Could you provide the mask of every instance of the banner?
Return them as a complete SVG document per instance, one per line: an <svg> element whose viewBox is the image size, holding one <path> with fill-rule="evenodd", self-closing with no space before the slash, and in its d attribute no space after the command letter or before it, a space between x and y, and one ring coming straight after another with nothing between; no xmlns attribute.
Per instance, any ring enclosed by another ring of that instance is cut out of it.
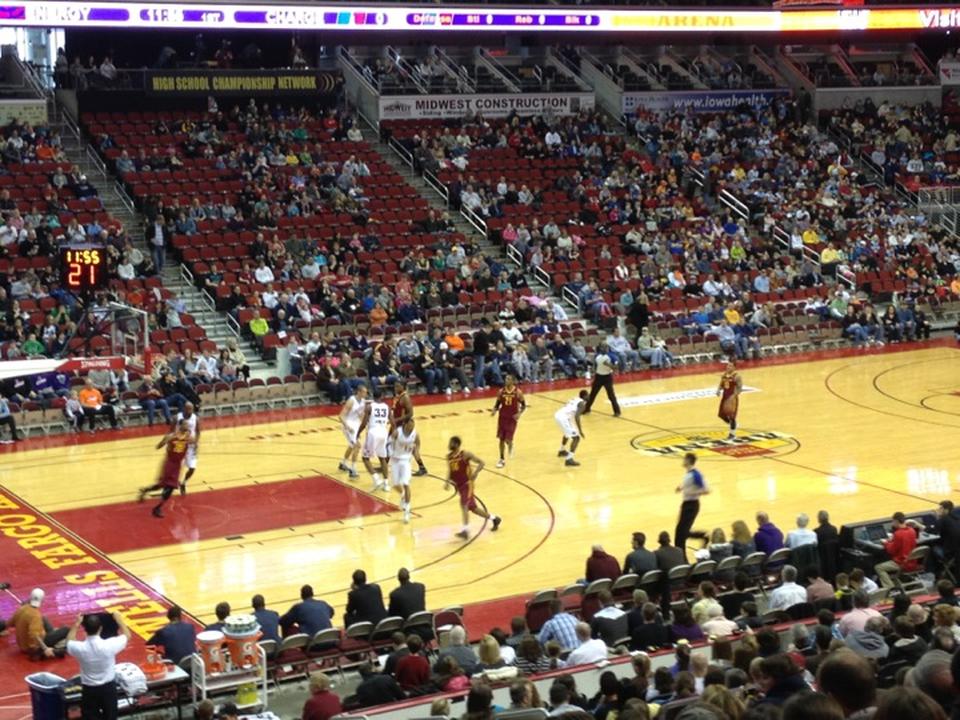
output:
<svg viewBox="0 0 960 720"><path fill-rule="evenodd" d="M768 90L718 90L696 91L627 92L622 95L622 112L628 115L639 109L655 112L715 112L733 109L745 104L751 108L759 109L770 105L775 99L789 96L790 91L783 89L770 89Z"/></svg>
<svg viewBox="0 0 960 720"><path fill-rule="evenodd" d="M338 74L326 72L287 70L278 71L264 70L237 71L215 70L168 71L152 70L146 72L145 87L147 93L170 96L203 95L267 95L328 94L335 90L339 78Z"/></svg>
<svg viewBox="0 0 960 720"><path fill-rule="evenodd" d="M379 98L379 120L416 119L454 119L477 113L490 118L505 117L513 113L523 116L549 114L560 116L575 115L581 111L593 109L595 102L593 93L520 93L511 95L469 94L398 96L387 96Z"/></svg>
<svg viewBox="0 0 960 720"><path fill-rule="evenodd" d="M943 59L938 62L937 68L941 85L960 85L960 60L949 60Z"/></svg>
<svg viewBox="0 0 960 720"><path fill-rule="evenodd" d="M45 100L13 99L0 100L0 125L5 126L16 120L22 123L28 123L35 126L47 124L48 120L47 104Z"/></svg>

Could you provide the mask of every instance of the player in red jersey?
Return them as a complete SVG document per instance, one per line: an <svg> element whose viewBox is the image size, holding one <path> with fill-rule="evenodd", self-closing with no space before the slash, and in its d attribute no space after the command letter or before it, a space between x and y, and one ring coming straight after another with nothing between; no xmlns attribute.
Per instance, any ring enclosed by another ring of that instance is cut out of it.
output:
<svg viewBox="0 0 960 720"><path fill-rule="evenodd" d="M408 420L412 420L414 416L412 402L407 391L406 381L397 380L394 387L395 394L391 412L391 419L388 431L391 437L397 428L402 428ZM414 457L419 467L413 476L423 476L429 474L420 455L419 447L416 448Z"/></svg>
<svg viewBox="0 0 960 720"><path fill-rule="evenodd" d="M462 514L462 530L456 535L463 539L469 539L469 512L483 518L492 520L492 531L496 531L500 525L502 520L499 516L492 515L483 507L477 503L474 494L474 489L476 478L484 466L484 462L469 452L462 449L462 443L459 437L455 436L450 439L448 446L448 477L446 481L447 486L453 485L458 492ZM471 471L471 462L475 467Z"/></svg>
<svg viewBox="0 0 960 720"><path fill-rule="evenodd" d="M173 430L163 437L157 446L157 450L166 447L166 453L157 482L154 485L140 489L138 501L142 503L148 492L161 491L161 499L159 504L153 508L152 513L155 517L163 518L162 507L180 485L180 475L184 459L193 440L191 436L187 420L181 419Z"/></svg>
<svg viewBox="0 0 960 720"><path fill-rule="evenodd" d="M504 387L499 391L495 405L491 411L491 416L499 411L497 429L497 437L499 441L499 459L496 467L501 468L505 466L505 450L509 447L510 455L513 456L513 442L519 418L526 408L525 398L515 383L515 378L510 374L506 374Z"/></svg>
<svg viewBox="0 0 960 720"><path fill-rule="evenodd" d="M733 440L736 436L737 418L739 403L739 396L742 390L742 380L737 372L734 360L729 360L722 376L717 391L717 396L721 398L718 417L729 425L730 431L728 437Z"/></svg>

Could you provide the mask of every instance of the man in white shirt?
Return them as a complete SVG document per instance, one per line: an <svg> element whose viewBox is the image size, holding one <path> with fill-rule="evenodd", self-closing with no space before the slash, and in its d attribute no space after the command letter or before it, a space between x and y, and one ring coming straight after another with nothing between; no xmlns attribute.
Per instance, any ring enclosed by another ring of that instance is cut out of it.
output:
<svg viewBox="0 0 960 720"><path fill-rule="evenodd" d="M315 257L311 257L305 264L301 266L301 276L305 279L315 279L320 273L321 269Z"/></svg>
<svg viewBox="0 0 960 720"><path fill-rule="evenodd" d="M279 294L274 289L272 285L268 283L266 288L261 296L263 306L272 311L278 305L279 299Z"/></svg>
<svg viewBox="0 0 960 720"><path fill-rule="evenodd" d="M67 636L67 653L76 659L80 667L82 717L103 720L116 720L118 713L116 678L116 656L126 648L130 637L130 632L119 613L115 611L112 615L120 635L105 639L101 637L102 622L100 614L79 615ZM81 626L86 634L85 640L80 641L76 639Z"/></svg>
<svg viewBox="0 0 960 720"><path fill-rule="evenodd" d="M785 546L792 549L805 545L817 545L818 541L816 533L808 528L809 518L807 514L801 512L796 519L797 528L788 532L785 541Z"/></svg>
<svg viewBox="0 0 960 720"><path fill-rule="evenodd" d="M514 320L511 318L505 320L505 326L501 330L505 346L512 351L523 339L523 333L515 324Z"/></svg>
<svg viewBox="0 0 960 720"><path fill-rule="evenodd" d="M254 275L258 283L264 283L264 284L273 282L275 278L271 268L268 267L262 259L260 263L256 269Z"/></svg>
<svg viewBox="0 0 960 720"><path fill-rule="evenodd" d="M781 571L782 584L770 593L768 604L768 610L786 610L794 605L807 602L806 589L796 583L797 575L797 568L786 564Z"/></svg>
<svg viewBox="0 0 960 720"><path fill-rule="evenodd" d="M567 667L572 666L595 663L606 660L608 655L608 649L603 640L591 638L591 627L586 623L582 622L577 624L575 632L581 644L569 654L567 661Z"/></svg>
<svg viewBox="0 0 960 720"><path fill-rule="evenodd" d="M546 134L544 140L545 143L550 150L554 149L562 144L562 139L560 135L556 130L551 128Z"/></svg>

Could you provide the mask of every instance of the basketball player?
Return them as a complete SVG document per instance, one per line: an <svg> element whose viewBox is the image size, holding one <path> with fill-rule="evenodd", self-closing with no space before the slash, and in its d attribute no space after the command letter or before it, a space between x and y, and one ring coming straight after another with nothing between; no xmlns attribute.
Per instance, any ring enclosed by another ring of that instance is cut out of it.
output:
<svg viewBox="0 0 960 720"><path fill-rule="evenodd" d="M158 480L151 486L142 488L139 492L138 502L142 502L148 493L156 491L161 491L161 499L158 505L153 508L152 515L158 518L163 518L162 508L180 484L180 475L184 459L192 442L189 427L186 420L179 420L174 429L167 433L157 445L157 450L166 447L166 453Z"/></svg>
<svg viewBox="0 0 960 720"><path fill-rule="evenodd" d="M366 469L373 477L373 491L386 489L387 460L388 456L387 446L389 437L388 429L390 418L390 407L380 399L379 391L375 391L373 401L366 404L358 432L358 436L366 429L366 435L362 455L363 462ZM375 457L379 463L379 469L375 470L372 461Z"/></svg>
<svg viewBox="0 0 960 720"><path fill-rule="evenodd" d="M339 415L342 431L348 444L343 457L338 466L339 470L348 472L350 478L355 479L359 477L356 467L356 461L361 447L359 431L366 405L367 387L364 383L356 387L353 395L346 400Z"/></svg>
<svg viewBox="0 0 960 720"><path fill-rule="evenodd" d="M450 439L448 446L448 477L446 481L446 486L454 485L459 495L462 518L462 530L455 535L465 540L469 538L469 512L483 518L492 520L492 531L497 531L502 521L501 517L495 515L491 516L487 510L477 504L474 494L474 488L477 477L485 465L484 462L469 452L463 450L461 439L455 436ZM471 463L476 466L471 472Z"/></svg>
<svg viewBox="0 0 960 720"><path fill-rule="evenodd" d="M181 496L186 495L186 484L195 472L197 465L197 448L199 441L200 434L199 417L196 413L194 404L189 401L184 403L182 412L178 413L174 421L174 428L182 421L186 422L186 426L190 432L191 442L187 449L185 461L187 471L183 479L179 486Z"/></svg>
<svg viewBox="0 0 960 720"><path fill-rule="evenodd" d="M565 465L572 467L581 465L575 459L575 453L581 439L585 437L581 425L581 417L584 413L589 392L585 390L581 390L577 397L569 401L555 413L555 420L563 432L563 439L557 456L566 458ZM568 439L570 443L570 450L566 450Z"/></svg>
<svg viewBox="0 0 960 720"><path fill-rule="evenodd" d="M692 533L692 528L700 509L700 497L710 492L701 473L696 467L697 458L694 453L689 452L684 455L683 464L685 474L682 483L676 487L676 493L682 493L682 501L678 520L674 536L675 546L686 555L686 540L692 535L699 537L705 537L704 533Z"/></svg>
<svg viewBox="0 0 960 720"><path fill-rule="evenodd" d="M395 395L393 403L390 430L391 436L395 429L403 426L408 419L413 419L413 406L407 390L406 382L402 380L397 380L395 384ZM418 447L414 457L418 465L416 476L423 476L429 474L420 455Z"/></svg>
<svg viewBox="0 0 960 720"><path fill-rule="evenodd" d="M728 439L735 439L736 435L738 409L739 405L739 396L742 390L742 380L737 372L734 361L730 359L722 376L716 393L721 400L718 417L730 426Z"/></svg>
<svg viewBox="0 0 960 720"><path fill-rule="evenodd" d="M416 456L421 442L412 418L407 418L403 425L395 428L391 436L391 454L389 467L392 486L401 494L401 508L403 512L403 523L409 523L411 514L411 493L410 488L411 476L411 459Z"/></svg>
<svg viewBox="0 0 960 720"><path fill-rule="evenodd" d="M497 437L499 441L499 458L497 468L505 467L505 451L508 447L512 458L513 452L513 442L519 418L526 408L525 398L515 383L515 379L512 374L506 374L504 387L499 391L495 405L491 411L491 416L499 411L497 429Z"/></svg>

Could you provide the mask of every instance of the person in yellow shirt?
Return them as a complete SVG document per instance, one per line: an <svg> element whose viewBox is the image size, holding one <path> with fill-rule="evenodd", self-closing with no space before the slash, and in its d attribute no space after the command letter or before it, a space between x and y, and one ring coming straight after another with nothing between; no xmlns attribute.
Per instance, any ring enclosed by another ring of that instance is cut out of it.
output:
<svg viewBox="0 0 960 720"><path fill-rule="evenodd" d="M842 259L842 253L836 248L832 242L827 245L821 253L821 264L834 264L840 262Z"/></svg>
<svg viewBox="0 0 960 720"><path fill-rule="evenodd" d="M735 326L740 324L742 318L736 304L731 304L723 311L724 317L731 326Z"/></svg>
<svg viewBox="0 0 960 720"><path fill-rule="evenodd" d="M814 227L808 227L802 234L802 240L805 245L814 245L820 243L821 239L819 234Z"/></svg>
<svg viewBox="0 0 960 720"><path fill-rule="evenodd" d="M15 611L9 622L14 628L17 645L20 651L34 659L52 658L56 655L62 657L64 653L63 646L70 628L55 628L41 615L40 607L45 597L44 591L39 587L31 591L28 601Z"/></svg>
<svg viewBox="0 0 960 720"><path fill-rule="evenodd" d="M950 285L950 291L955 295L960 296L960 276L953 279Z"/></svg>
<svg viewBox="0 0 960 720"><path fill-rule="evenodd" d="M84 416L88 421L90 434L95 432L96 416L107 416L112 428L117 429L118 423L117 410L115 406L104 403L103 396L99 389L94 386L92 379L88 377L85 381L84 386L78 393L78 398L83 410Z"/></svg>

